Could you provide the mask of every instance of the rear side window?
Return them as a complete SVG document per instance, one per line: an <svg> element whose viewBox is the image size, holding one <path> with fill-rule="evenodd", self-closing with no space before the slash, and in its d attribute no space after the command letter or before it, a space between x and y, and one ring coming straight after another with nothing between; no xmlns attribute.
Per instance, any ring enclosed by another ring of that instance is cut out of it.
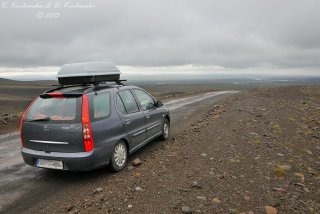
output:
<svg viewBox="0 0 320 214"><path fill-rule="evenodd" d="M81 99L82 98L41 98L39 97L33 104L30 108L26 115L25 121L39 120L46 119L52 121L74 121L79 118L80 110L78 107L80 105Z"/></svg>
<svg viewBox="0 0 320 214"><path fill-rule="evenodd" d="M138 112L139 110L138 106L130 90L124 90L126 91L122 91L118 92L119 95L121 99L128 114Z"/></svg>
<svg viewBox="0 0 320 214"><path fill-rule="evenodd" d="M103 94L93 95L93 118L96 119L100 119L105 118L109 116L111 112L110 105L110 95L109 93L105 93Z"/></svg>

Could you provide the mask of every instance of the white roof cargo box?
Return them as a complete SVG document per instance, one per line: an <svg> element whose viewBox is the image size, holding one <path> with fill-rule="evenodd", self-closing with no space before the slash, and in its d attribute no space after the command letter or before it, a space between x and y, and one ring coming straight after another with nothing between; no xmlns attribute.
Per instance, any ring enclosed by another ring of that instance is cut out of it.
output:
<svg viewBox="0 0 320 214"><path fill-rule="evenodd" d="M106 81L119 81L120 77L120 72L118 68L114 64L110 62L87 62L83 63L64 64L57 74L57 76L60 85L84 84L96 83Z"/></svg>

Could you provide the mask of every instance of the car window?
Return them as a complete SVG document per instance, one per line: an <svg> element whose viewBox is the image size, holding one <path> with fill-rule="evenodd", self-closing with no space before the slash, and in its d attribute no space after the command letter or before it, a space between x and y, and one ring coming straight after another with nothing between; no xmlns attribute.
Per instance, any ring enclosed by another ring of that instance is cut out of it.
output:
<svg viewBox="0 0 320 214"><path fill-rule="evenodd" d="M126 114L127 113L124 105L118 93L116 96L116 104L117 108L121 113Z"/></svg>
<svg viewBox="0 0 320 214"><path fill-rule="evenodd" d="M79 100L79 98L38 98L33 104L30 108L26 116L26 120L37 120L45 118L51 119L49 120L53 121L73 121L76 119L77 113L77 103Z"/></svg>
<svg viewBox="0 0 320 214"><path fill-rule="evenodd" d="M155 102L153 98L149 95L143 91L138 89L134 89L134 93L135 93L137 97L139 102L143 109L144 110L150 109L155 107Z"/></svg>
<svg viewBox="0 0 320 214"><path fill-rule="evenodd" d="M121 99L125 107L126 111L128 114L138 112L139 110L138 106L130 90L124 90L126 91L122 91L118 92Z"/></svg>
<svg viewBox="0 0 320 214"><path fill-rule="evenodd" d="M99 119L104 118L109 116L111 112L110 105L110 94L108 93L104 93L106 94L102 94L94 95L93 98L93 115L94 119Z"/></svg>

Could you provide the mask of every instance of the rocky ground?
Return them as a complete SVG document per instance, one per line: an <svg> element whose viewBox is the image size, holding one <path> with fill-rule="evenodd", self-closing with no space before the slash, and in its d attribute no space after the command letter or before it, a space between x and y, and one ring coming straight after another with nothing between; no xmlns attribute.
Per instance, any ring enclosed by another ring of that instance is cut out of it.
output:
<svg viewBox="0 0 320 214"><path fill-rule="evenodd" d="M226 99L219 105L213 107L199 120L182 133L165 143L146 157L140 157L130 164L126 170L111 175L97 183L90 183L80 186L76 189L67 189L40 202L26 212L31 213L187 213L266 213L270 214L279 213L320 213L320 87L284 87L280 88L262 88L237 94Z"/></svg>
<svg viewBox="0 0 320 214"><path fill-rule="evenodd" d="M0 135L3 134L5 134L13 131L17 131L18 129L20 118L22 113L20 112L20 113L13 114L8 113L4 113L0 114Z"/></svg>

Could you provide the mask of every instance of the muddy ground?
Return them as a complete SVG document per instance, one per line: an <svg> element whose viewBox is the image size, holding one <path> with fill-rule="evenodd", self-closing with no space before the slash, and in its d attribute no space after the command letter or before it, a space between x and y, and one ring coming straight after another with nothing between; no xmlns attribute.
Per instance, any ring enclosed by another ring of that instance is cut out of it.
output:
<svg viewBox="0 0 320 214"><path fill-rule="evenodd" d="M142 163L136 167L129 164L128 169L119 173L115 173L105 179L101 179L97 182L80 185L76 188L68 189L39 202L26 211L26 213L182 213L277 213L320 213L320 87L284 87L269 89L258 89L233 95L227 98L220 104L212 107L200 120L196 121L187 129L172 139L164 143L145 157L141 158Z"/></svg>

